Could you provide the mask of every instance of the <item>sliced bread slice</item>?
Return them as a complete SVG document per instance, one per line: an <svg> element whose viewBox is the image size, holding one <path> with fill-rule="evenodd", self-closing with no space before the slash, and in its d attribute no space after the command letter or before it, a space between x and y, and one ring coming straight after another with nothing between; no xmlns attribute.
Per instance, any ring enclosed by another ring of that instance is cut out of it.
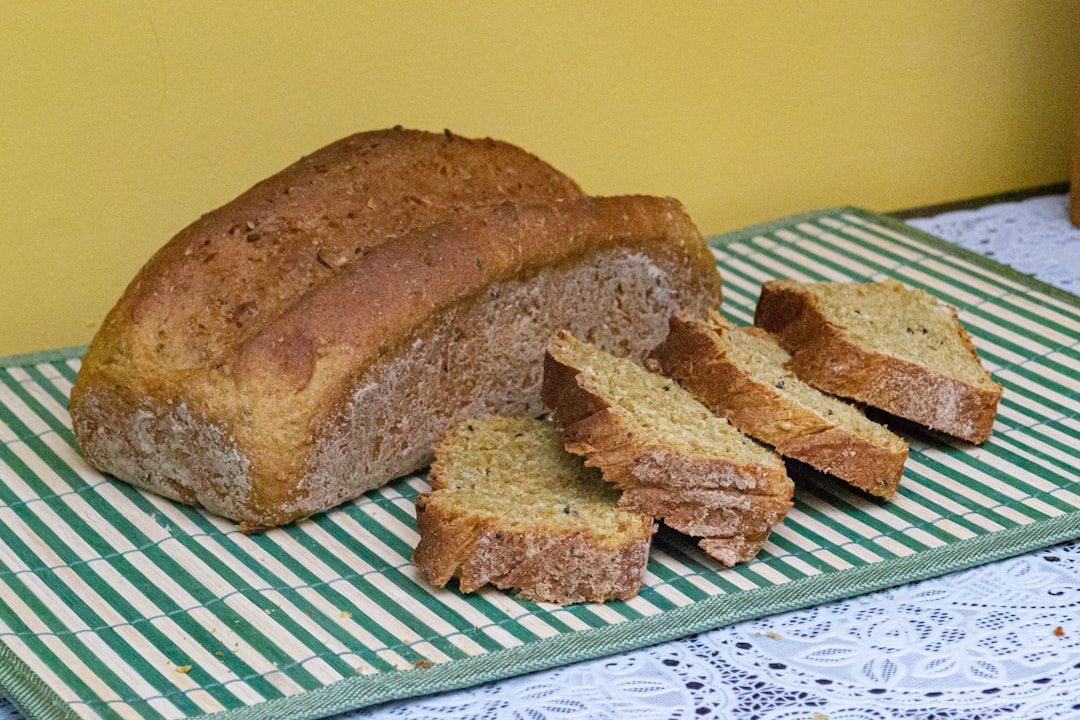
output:
<svg viewBox="0 0 1080 720"><path fill-rule="evenodd" d="M707 553L728 566L754 559L775 524L782 521L791 505L793 485L779 456L737 431L727 421L716 416L672 380L651 372L629 360L611 355L564 332L558 334L548 343L541 394L569 451L585 456L587 465L601 468L604 478L623 491L619 505L627 510L650 514L676 530L701 539L698 544Z"/></svg>
<svg viewBox="0 0 1080 720"><path fill-rule="evenodd" d="M461 592L471 592L489 583L501 589L515 589L524 599L561 604L631 598L637 594L643 580L655 524L650 516L618 508L619 491L603 481L598 471L584 466L582 459L565 451L552 423L533 419L490 416L452 426L438 441L428 479L433 491L416 496L416 508L420 540L411 560L439 588L457 575Z"/></svg>
<svg viewBox="0 0 1080 720"><path fill-rule="evenodd" d="M871 420L852 405L821 392L802 381L784 366L791 358L772 336L757 327L736 327L715 312L702 319L679 314L670 319L668 336L649 356L646 365L674 379L711 410L729 420L740 431L774 447L782 456L793 458L839 478L877 497L892 498L901 479L909 448L903 439Z"/></svg>
<svg viewBox="0 0 1080 720"><path fill-rule="evenodd" d="M771 281L763 283L754 324L774 334L792 356L787 366L806 382L826 392L850 398L927 427L975 443L983 443L991 433L1002 389L982 366L970 337L960 323L955 309L922 290L907 288L894 279L874 283Z"/></svg>

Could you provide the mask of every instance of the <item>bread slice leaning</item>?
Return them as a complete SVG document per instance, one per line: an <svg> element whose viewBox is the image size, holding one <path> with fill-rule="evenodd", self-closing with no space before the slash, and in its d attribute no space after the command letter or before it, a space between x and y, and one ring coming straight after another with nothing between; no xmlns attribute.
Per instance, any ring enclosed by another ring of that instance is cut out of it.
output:
<svg viewBox="0 0 1080 720"><path fill-rule="evenodd" d="M922 290L907 288L894 279L874 283L770 281L763 284L755 315L755 325L776 335L781 345L792 355L787 366L803 380L821 390L864 403L925 426L974 443L983 443L990 435L1003 389L982 366L969 335L959 322L957 310Z"/></svg>
<svg viewBox="0 0 1080 720"><path fill-rule="evenodd" d="M523 598L560 604L630 598L637 594L643 579L655 524L650 516L618 509L618 490L604 482L597 470L585 467L582 459L565 451L551 421L491 416L455 425L439 439L428 478L433 491L416 497L417 520L420 540L411 560L439 588L457 576L461 592L471 592L488 583L502 589L515 589Z"/></svg>
<svg viewBox="0 0 1080 720"><path fill-rule="evenodd" d="M767 332L755 327L735 327L714 311L704 319L677 314L670 319L668 337L649 354L646 365L680 382L693 396L744 433L774 447L783 456L792 458L839 478L868 493L887 499L894 495L902 476L909 448L903 439L871 420L853 406L807 385L785 367L791 356Z"/></svg>
<svg viewBox="0 0 1080 720"><path fill-rule="evenodd" d="M128 482L239 521L244 531L279 525L317 513L428 464L437 435L459 420L486 414L537 415L544 348L553 331L568 326L612 350L641 357L660 340L671 311L716 306L722 288L714 259L681 204L671 199L636 196L588 198L565 175L509 143L395 129L354 135L311 154L181 231L140 271L88 347L69 404L78 446L92 466Z"/></svg>
<svg viewBox="0 0 1080 720"><path fill-rule="evenodd" d="M542 399L551 412L568 451L585 456L587 465L601 468L604 478L622 490L620 505L627 510L650 514L678 531L701 539L698 544L705 552L728 566L754 559L774 525L782 521L791 505L793 485L779 456L734 429L727 421L714 415L674 381L651 372L629 360L611 355L562 331L549 342L545 361Z"/></svg>

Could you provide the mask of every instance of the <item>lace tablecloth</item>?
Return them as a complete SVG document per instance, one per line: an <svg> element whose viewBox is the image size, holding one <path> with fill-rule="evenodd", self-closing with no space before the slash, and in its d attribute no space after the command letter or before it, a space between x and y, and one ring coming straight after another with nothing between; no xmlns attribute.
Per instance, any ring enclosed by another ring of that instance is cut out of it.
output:
<svg viewBox="0 0 1080 720"><path fill-rule="evenodd" d="M1074 542L958 573L818 607L744 623L648 648L445 694L382 705L337 718L509 718L563 720L582 718L759 718L763 720L839 720L1035 718L1080 718L1080 543ZM1080 232L1067 222L1067 196L1058 195L910 221L912 225L1074 293L1080 291L1080 270L1073 258L1080 250ZM6 700L0 697L0 720L22 720L21 714Z"/></svg>

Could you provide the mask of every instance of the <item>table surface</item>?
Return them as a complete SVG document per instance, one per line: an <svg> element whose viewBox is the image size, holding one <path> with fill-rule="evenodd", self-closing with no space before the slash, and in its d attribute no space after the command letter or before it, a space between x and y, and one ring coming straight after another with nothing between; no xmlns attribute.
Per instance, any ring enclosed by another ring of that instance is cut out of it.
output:
<svg viewBox="0 0 1080 720"><path fill-rule="evenodd" d="M821 606L744 623L639 650L448 693L381 705L339 718L641 718L760 718L764 720L884 720L888 718L1079 718L1080 707L1080 543L1068 543L962 572ZM1074 293L1080 292L1080 270L1071 259L1080 249L1080 231L1068 224L1066 195L1053 195L909 221L912 225ZM10 702L0 696L0 720L23 720Z"/></svg>

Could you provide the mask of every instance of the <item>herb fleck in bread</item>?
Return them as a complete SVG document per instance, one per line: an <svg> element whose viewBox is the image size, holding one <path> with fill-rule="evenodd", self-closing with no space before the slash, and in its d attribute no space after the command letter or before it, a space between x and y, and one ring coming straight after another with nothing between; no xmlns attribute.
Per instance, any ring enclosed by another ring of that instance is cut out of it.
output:
<svg viewBox="0 0 1080 720"><path fill-rule="evenodd" d="M573 181L530 154L506 143L397 129L355 135L317 151L182 230L148 262L104 321L84 359L69 403L77 442L90 464L128 482L240 521L244 531L283 524L331 507L428 463L438 433L458 420L487 413L537 415L544 346L555 329L568 327L609 349L641 357L662 337L668 314L681 307L702 312L719 303L720 281L713 257L678 201L640 196L587 198Z"/></svg>
<svg viewBox="0 0 1080 720"><path fill-rule="evenodd" d="M990 436L1002 389L983 368L970 337L960 323L955 309L922 290L908 289L892 279L874 283L771 281L764 283L754 317L756 325L776 335L780 343L792 356L787 366L803 380L821 390L858 401L925 426L974 443L982 443Z"/></svg>
<svg viewBox="0 0 1080 720"><path fill-rule="evenodd" d="M737 431L727 421L716 416L672 380L650 372L630 360L613 356L562 331L550 340L545 361L542 396L569 451L585 456L587 465L601 468L604 478L622 490L621 507L657 517L676 530L701 539L699 544L707 553L729 566L752 559L766 540L773 526L782 521L791 505L793 486L778 456Z"/></svg>
<svg viewBox="0 0 1080 720"><path fill-rule="evenodd" d="M784 366L791 357L769 334L758 328L733 326L715 311L702 320L679 314L670 319L668 337L650 354L647 365L678 381L697 399L745 433L772 446L781 454L833 475L873 495L891 499L900 483L908 451L906 442L882 426L866 418L859 410L806 384Z"/></svg>
<svg viewBox="0 0 1080 720"><path fill-rule="evenodd" d="M432 492L418 495L416 503L420 540L412 560L440 588L456 575L462 592L471 592L488 583L502 589L515 589L523 598L561 604L631 598L638 592L644 576L654 524L650 516L618 509L618 490L603 481L598 470L585 467L581 458L566 452L551 422L491 416L458 424L439 439L429 476Z"/></svg>

